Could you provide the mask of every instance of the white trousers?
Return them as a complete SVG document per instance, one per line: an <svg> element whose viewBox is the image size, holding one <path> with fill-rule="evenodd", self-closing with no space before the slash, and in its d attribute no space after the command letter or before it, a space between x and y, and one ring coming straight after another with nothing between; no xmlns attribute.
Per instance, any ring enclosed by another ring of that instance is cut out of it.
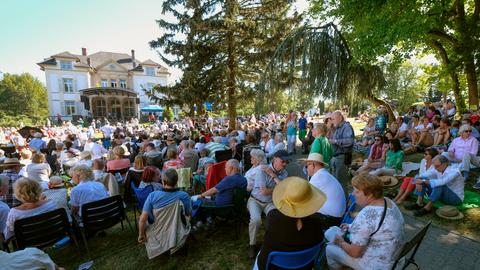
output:
<svg viewBox="0 0 480 270"><path fill-rule="evenodd" d="M262 213L263 212L266 216L270 210L275 209L275 206L271 203L262 203L250 197L248 200L247 205L250 214L249 231L249 244L251 245L255 245L256 243L256 236L258 231L259 231L262 221L261 217Z"/></svg>

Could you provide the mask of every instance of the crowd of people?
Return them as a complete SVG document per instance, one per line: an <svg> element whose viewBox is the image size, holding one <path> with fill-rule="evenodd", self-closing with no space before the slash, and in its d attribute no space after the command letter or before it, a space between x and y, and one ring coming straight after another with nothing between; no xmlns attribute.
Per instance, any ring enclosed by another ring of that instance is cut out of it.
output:
<svg viewBox="0 0 480 270"><path fill-rule="evenodd" d="M403 204L412 193L419 195L417 201L404 206L419 216L432 212L434 203L439 200L449 205L460 205L464 198L464 182L473 164L478 167L478 116L468 113L463 115L460 122L453 120L456 112L451 101L441 107L427 106L423 109L414 108L389 123L386 108L380 107L376 115L369 117L360 139L356 140L354 130L342 111L336 111L319 118L292 111L285 115L271 113L260 117L253 116L231 125L225 120L210 117L140 124L135 120L110 124L107 120L78 125L66 122L59 126L47 126L31 130L24 134L15 128L0 128L0 143L4 146L0 152L0 229L5 240L14 239L14 221L60 208L81 219L81 208L84 204L122 193L125 202L132 201L133 190L149 189L138 223L138 242L145 243L149 259L183 245L188 234L215 223L215 209L234 204L239 189L247 194L246 205L250 218L248 229L249 258L255 259L254 269L265 269L271 251L298 251L317 245L327 238L326 258L331 269L340 269L344 266L359 269L386 269L392 266L404 241L403 218L397 204ZM418 175L404 178L399 193L392 199L384 198L384 176L398 176L401 172L405 154L425 151ZM297 150L297 143L301 143L301 152L309 155L299 163L306 175L302 178L290 175L287 168ZM350 192L355 202L361 209L351 224L342 224L349 203L347 199ZM182 169L188 169L191 188L183 189L178 187L183 174ZM350 170L355 151L367 156L354 170ZM262 225L262 214L266 216L263 245L257 246L258 234ZM206 180L214 174L225 175L213 185ZM166 230L165 239L159 241L156 234ZM425 205L423 198L428 195L429 201ZM473 187L480 188L480 181Z"/></svg>

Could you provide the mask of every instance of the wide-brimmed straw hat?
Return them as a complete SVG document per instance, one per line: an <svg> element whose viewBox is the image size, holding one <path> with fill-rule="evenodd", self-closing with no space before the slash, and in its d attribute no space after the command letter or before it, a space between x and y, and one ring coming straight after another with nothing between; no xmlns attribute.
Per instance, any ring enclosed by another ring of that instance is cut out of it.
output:
<svg viewBox="0 0 480 270"><path fill-rule="evenodd" d="M0 164L0 167L17 166L24 166L24 164L20 163L20 162L18 158L7 158L3 160L5 161L4 162Z"/></svg>
<svg viewBox="0 0 480 270"><path fill-rule="evenodd" d="M438 216L445 219L454 220L458 220L463 218L464 216L464 214L458 210L455 206L447 205L444 206L436 210L436 212L437 216Z"/></svg>
<svg viewBox="0 0 480 270"><path fill-rule="evenodd" d="M91 151L84 151L80 153L80 159L82 159L83 160L89 158L87 159L92 159L93 154L92 153Z"/></svg>
<svg viewBox="0 0 480 270"><path fill-rule="evenodd" d="M351 165L354 166L359 167L363 165L364 161L365 160L361 157L356 157L358 158L354 159Z"/></svg>
<svg viewBox="0 0 480 270"><path fill-rule="evenodd" d="M396 177L392 176L381 176L379 177L383 183L384 187L389 187L394 186L398 184L398 179Z"/></svg>
<svg viewBox="0 0 480 270"><path fill-rule="evenodd" d="M298 177L288 177L277 184L273 192L273 202L277 209L283 214L289 217L296 218L300 218L312 215L322 207L326 200L326 195L321 191L312 185L305 179Z"/></svg>
<svg viewBox="0 0 480 270"><path fill-rule="evenodd" d="M53 176L49 178L48 186L51 190L51 188L61 187L65 187L63 180L60 176Z"/></svg>
<svg viewBox="0 0 480 270"><path fill-rule="evenodd" d="M312 162L318 162L328 166L328 165L324 160L322 155L318 153L310 153L306 159L304 158L298 160L305 162L303 163Z"/></svg>

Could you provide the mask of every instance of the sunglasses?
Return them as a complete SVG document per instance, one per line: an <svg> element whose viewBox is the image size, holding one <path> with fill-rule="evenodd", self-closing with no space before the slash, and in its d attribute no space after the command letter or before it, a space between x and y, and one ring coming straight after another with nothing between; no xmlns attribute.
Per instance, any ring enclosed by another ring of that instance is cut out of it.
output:
<svg viewBox="0 0 480 270"><path fill-rule="evenodd" d="M264 136L260 138L264 139L269 137Z"/></svg>
<svg viewBox="0 0 480 270"><path fill-rule="evenodd" d="M466 130L463 132L470 133L473 131L471 130Z"/></svg>

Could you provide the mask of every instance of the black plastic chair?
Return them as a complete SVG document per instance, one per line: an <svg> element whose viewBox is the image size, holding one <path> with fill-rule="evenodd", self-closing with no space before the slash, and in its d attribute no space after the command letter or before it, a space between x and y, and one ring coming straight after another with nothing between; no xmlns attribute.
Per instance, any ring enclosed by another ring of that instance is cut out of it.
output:
<svg viewBox="0 0 480 270"><path fill-rule="evenodd" d="M418 249L424 238L431 224L430 220L422 229L415 234L413 238L404 245L400 253L398 258L395 262L391 270L395 269L397 265L403 257L406 257L406 259L405 263L401 269L403 270L407 268L410 264L416 265L416 269L420 269L419 265L416 263L414 258ZM410 256L407 259L407 255L413 248L413 251Z"/></svg>
<svg viewBox="0 0 480 270"><path fill-rule="evenodd" d="M233 196L233 204L222 206L200 206L209 210L207 211L217 217L223 218L227 220L233 220L234 224L235 234L235 240L237 240L239 236L240 232L240 227L241 223L249 224L243 219L246 215L246 205L248 197L248 192L247 194L246 188L235 188Z"/></svg>
<svg viewBox="0 0 480 270"><path fill-rule="evenodd" d="M110 228L121 222L122 230L124 229L123 222L125 219L133 232L130 222L126 216L123 201L120 195L116 195L108 198L84 204L81 207L81 222L75 218L77 225L80 229L85 246L90 257L90 253L87 242L86 235L95 233Z"/></svg>
<svg viewBox="0 0 480 270"><path fill-rule="evenodd" d="M42 248L50 246L67 236L74 240L74 241L78 248L78 244L76 238L71 226L65 208L61 208L35 216L25 218L15 221L14 226L15 237L18 249L23 249L27 247L33 247Z"/></svg>
<svg viewBox="0 0 480 270"><path fill-rule="evenodd" d="M232 153L233 153L231 149L227 150L223 150L217 151L214 153L216 162L226 161L230 159L232 159Z"/></svg>

